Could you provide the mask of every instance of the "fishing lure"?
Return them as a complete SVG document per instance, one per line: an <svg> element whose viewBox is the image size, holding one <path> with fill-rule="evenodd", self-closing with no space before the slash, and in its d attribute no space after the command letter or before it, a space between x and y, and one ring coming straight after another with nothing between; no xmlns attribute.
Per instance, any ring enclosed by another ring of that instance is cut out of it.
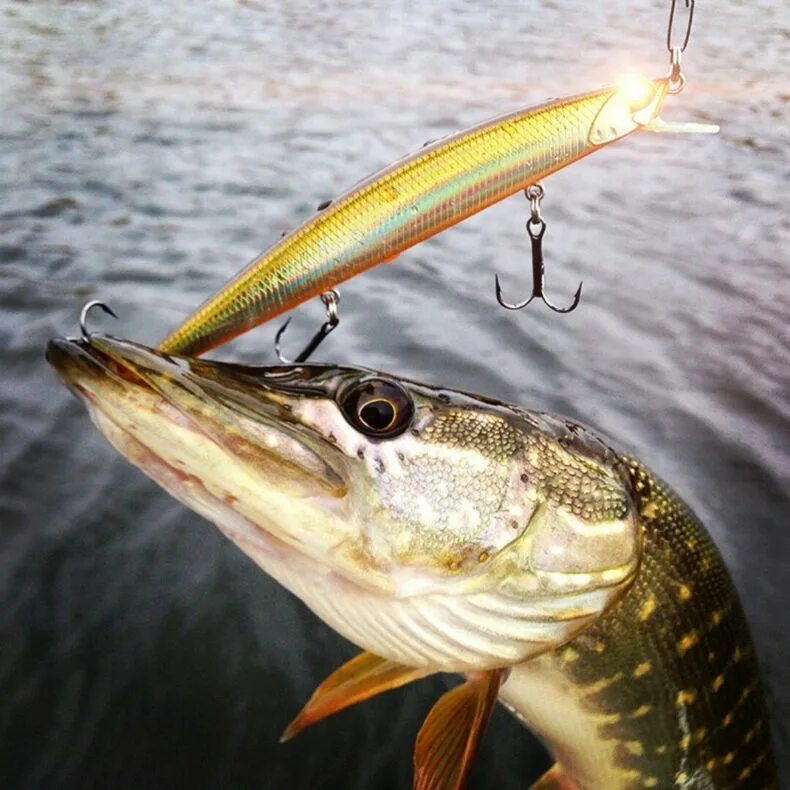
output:
<svg viewBox="0 0 790 790"><path fill-rule="evenodd" d="M184 321L159 345L162 352L198 355L380 263L394 260L401 252L634 131L715 132L718 127L691 123L665 123L657 116L667 93L675 91L671 77L652 80L632 77L623 84L509 113L439 140L371 176L335 200L318 206L320 211L264 252Z"/></svg>

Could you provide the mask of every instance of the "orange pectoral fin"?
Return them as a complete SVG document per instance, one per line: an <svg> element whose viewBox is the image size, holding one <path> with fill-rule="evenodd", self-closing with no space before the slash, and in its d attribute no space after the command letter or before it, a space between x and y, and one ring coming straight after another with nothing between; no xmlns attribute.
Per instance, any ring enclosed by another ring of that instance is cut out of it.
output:
<svg viewBox="0 0 790 790"><path fill-rule="evenodd" d="M505 670L494 670L471 675L466 682L443 695L430 711L417 737L414 755L414 790L462 790L465 786L467 777L492 711Z"/></svg>
<svg viewBox="0 0 790 790"><path fill-rule="evenodd" d="M576 783L565 775L559 765L555 764L539 779L531 786L530 790L578 790Z"/></svg>
<svg viewBox="0 0 790 790"><path fill-rule="evenodd" d="M367 652L363 652L343 665L323 681L318 687L304 707L282 734L279 742L284 742L292 738L307 727L328 716L344 708L367 699L381 693L404 685L434 673L429 669L407 667Z"/></svg>

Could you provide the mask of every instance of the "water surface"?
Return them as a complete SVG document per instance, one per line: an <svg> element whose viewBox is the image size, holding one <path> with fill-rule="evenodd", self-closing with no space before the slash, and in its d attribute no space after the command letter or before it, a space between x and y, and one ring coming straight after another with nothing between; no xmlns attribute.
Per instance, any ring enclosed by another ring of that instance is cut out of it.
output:
<svg viewBox="0 0 790 790"><path fill-rule="evenodd" d="M450 677L429 680L349 711L280 747L276 737L319 681L354 651L206 524L163 493L111 450L45 364L42 351L50 336L75 332L78 310L88 298L106 298L122 317L114 332L152 344L256 253L354 181L431 139L509 109L604 85L629 72L662 73L666 2L646 0L613 3L399 2L273 2L99 0L69 3L5 3L0 10L0 306L0 491L0 785L10 788L409 787L411 744L424 714ZM342 323L317 358L362 365L556 411L592 424L634 451L675 486L708 524L739 586L760 654L785 781L790 781L790 639L786 628L790 573L788 247L790 9L771 0L716 5L699 0L695 34L687 53L688 89L666 105L666 118L722 122L718 138L637 135L546 181L548 290L561 303L585 280L581 308L564 318L535 306L515 315L495 307L492 275L498 270L512 299L530 287L525 200L515 197L342 287ZM475 788L522 788L546 769L548 759L534 740L502 711L497 711L473 777ZM274 326L264 326L215 355L257 361L270 359ZM318 302L300 308L285 343L297 347L322 317Z"/></svg>

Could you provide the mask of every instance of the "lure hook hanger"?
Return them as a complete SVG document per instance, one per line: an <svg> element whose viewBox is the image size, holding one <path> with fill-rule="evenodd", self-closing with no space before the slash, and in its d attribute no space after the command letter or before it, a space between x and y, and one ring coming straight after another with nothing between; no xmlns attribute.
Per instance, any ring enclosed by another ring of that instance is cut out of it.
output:
<svg viewBox="0 0 790 790"><path fill-rule="evenodd" d="M681 68L681 57L688 45L690 37L694 15L695 5L695 0L685 0L684 4L688 12L685 32L682 38L682 43L678 44L673 43L673 39L681 42L681 39L674 39L674 31L677 0L671 0L671 4L666 39L666 47L670 54L670 68L668 92L672 94L677 94L685 88L686 80Z"/></svg>
<svg viewBox="0 0 790 790"><path fill-rule="evenodd" d="M338 325L340 321L338 311L338 306L340 298L339 292L334 288L320 295L326 311L326 317L325 321L300 353L292 360L287 359L281 352L281 338L291 321L289 317L278 331L275 337L275 351L280 362L284 364L302 363L306 361L325 339Z"/></svg>
<svg viewBox="0 0 790 790"><path fill-rule="evenodd" d="M563 308L557 306L550 301L545 293L545 267L542 250L542 241L546 228L546 223L543 219L540 212L540 203L545 193L541 184L535 184L526 188L524 194L530 202L531 210L531 215L526 224L526 228L531 240L533 284L532 295L521 303L508 303L504 301L499 274L495 275L496 297L499 304L509 310L519 310L531 303L536 297L540 299L553 311L559 313L569 313L576 309L580 300L583 282L578 287L571 304Z"/></svg>
<svg viewBox="0 0 790 790"><path fill-rule="evenodd" d="M79 322L79 326L82 340L90 344L91 338L87 328L87 320L89 312L94 308L97 307L107 314L117 319L118 317L114 311L106 304L99 300L92 300L84 305L80 313Z"/></svg>
<svg viewBox="0 0 790 790"><path fill-rule="evenodd" d="M688 11L687 25L682 42L679 46L680 51L684 52L687 47L690 37L695 7L695 0L685 0L685 7ZM676 10L677 0L671 0L671 5L668 25L666 42L667 50L671 53L676 46L673 42L674 23Z"/></svg>

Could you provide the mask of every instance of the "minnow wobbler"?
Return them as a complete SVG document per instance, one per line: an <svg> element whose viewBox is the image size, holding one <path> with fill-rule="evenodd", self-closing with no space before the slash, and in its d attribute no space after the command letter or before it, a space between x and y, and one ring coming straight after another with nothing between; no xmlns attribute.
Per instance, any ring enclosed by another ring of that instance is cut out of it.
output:
<svg viewBox="0 0 790 790"><path fill-rule="evenodd" d="M186 505L213 522L250 557L340 633L367 651L326 680L283 737L344 706L435 672L461 672L468 679L439 700L420 731L415 748L415 788L461 788L496 697L542 739L557 761L536 788L776 788L767 717L752 644L735 590L706 530L676 495L641 464L575 422L465 394L438 389L355 368L324 365L255 367L175 357L126 341L85 333L82 339L51 341L47 358L118 451Z"/></svg>
<svg viewBox="0 0 790 790"><path fill-rule="evenodd" d="M159 347L165 352L198 355L220 344L379 263L389 261L412 246L636 130L692 132L716 132L718 127L692 123L666 123L657 117L671 84L669 79L650 80L634 77L619 85L509 113L434 142L362 181L336 200L320 205L319 212L261 254L171 333Z"/></svg>

